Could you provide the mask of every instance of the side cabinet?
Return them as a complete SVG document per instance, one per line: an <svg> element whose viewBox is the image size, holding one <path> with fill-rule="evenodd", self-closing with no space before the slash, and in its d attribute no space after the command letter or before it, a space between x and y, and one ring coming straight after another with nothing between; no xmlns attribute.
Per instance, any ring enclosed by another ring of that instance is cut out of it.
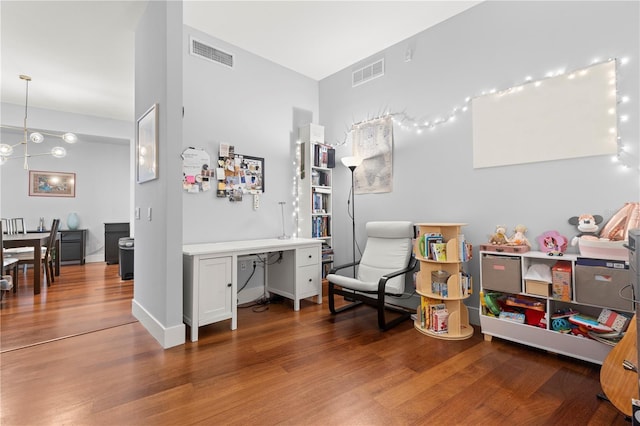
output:
<svg viewBox="0 0 640 426"><path fill-rule="evenodd" d="M129 223L105 223L105 262L108 264L119 264L119 239L122 238L129 237L130 230L129 227Z"/></svg>
<svg viewBox="0 0 640 426"><path fill-rule="evenodd" d="M76 261L83 265L85 264L86 250L86 239L87 229L80 229L78 230L60 230L60 239L61 247L60 260L63 262L67 262Z"/></svg>
<svg viewBox="0 0 640 426"><path fill-rule="evenodd" d="M189 256L185 255L183 272L184 278L183 319L191 328L191 340L195 342L198 338L198 327L232 318L233 313L232 304L232 256L216 257ZM232 329L235 328L232 323Z"/></svg>

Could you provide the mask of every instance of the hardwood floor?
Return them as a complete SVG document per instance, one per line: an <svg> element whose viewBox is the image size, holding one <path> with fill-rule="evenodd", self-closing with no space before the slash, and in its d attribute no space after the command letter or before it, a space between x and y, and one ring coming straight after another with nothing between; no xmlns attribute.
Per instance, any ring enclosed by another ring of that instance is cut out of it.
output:
<svg viewBox="0 0 640 426"><path fill-rule="evenodd" d="M132 281L121 282L117 276L117 265L63 266L61 278L35 298L26 285L17 295L9 294L0 311L3 351L0 355L1 425L88 424L146 425L239 424L338 425L509 424L614 425L629 424L613 406L595 397L600 390L598 366L495 339L485 343L478 329L472 338L460 342L436 340L417 332L408 321L385 333L377 330L374 310L366 306L332 317L326 306L304 301L300 312L294 312L290 300L270 304L267 309L240 309L237 331L231 331L227 321L200 328L200 341L165 350L131 316Z"/></svg>

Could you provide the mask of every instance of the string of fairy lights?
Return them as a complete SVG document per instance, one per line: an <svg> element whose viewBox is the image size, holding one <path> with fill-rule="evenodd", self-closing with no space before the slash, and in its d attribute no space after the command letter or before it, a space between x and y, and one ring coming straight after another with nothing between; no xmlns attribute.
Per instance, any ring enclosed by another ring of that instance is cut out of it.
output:
<svg viewBox="0 0 640 426"><path fill-rule="evenodd" d="M495 88L484 90L472 96L467 96L459 104L454 106L448 112L422 117L411 116L404 111L400 112L392 112L388 110L362 121L353 123L345 133L345 137L332 146L344 146L350 139L352 129L356 129L360 126L376 120L391 117L395 126L404 131L411 131L419 135L427 132L431 132L444 125L449 125L456 122L461 115L466 113L470 108L472 99L480 96L491 95L506 95L522 91L527 84L531 84L537 87L544 84L544 80L565 75L570 79L575 78L586 72L585 67L574 70L569 70L562 68L549 71L542 77L536 78L530 75L526 76L522 82L509 88L500 90ZM618 164L624 169L638 169L638 159L631 154L626 148L621 135L621 130L625 124L629 122L629 115L623 111L618 111L614 109L608 112L614 114L618 112L618 127L609 131L617 133L617 152L612 156L612 160ZM617 62L616 73L619 73L619 67L628 64L629 58L623 57L618 59L614 58L601 59L597 57L591 61L590 66L612 61ZM621 105L628 104L630 100L629 96L618 92L617 86L614 93L621 110L625 109ZM618 79L614 78L611 84L615 84Z"/></svg>
<svg viewBox="0 0 640 426"><path fill-rule="evenodd" d="M469 110L473 98L492 94L505 95L521 91L525 85L530 84L540 86L548 79L565 75L570 79L580 75L586 67L582 67L577 69L569 70L562 68L549 71L538 79L528 74L520 84L516 84L506 89L498 89L494 88L466 97L458 104L443 113L419 117L409 115L405 111L399 112L391 112L386 107L383 112L365 120L353 123L345 133L344 138L330 145L335 148L347 144L351 137L351 132L360 126L381 119L391 118L395 126L404 131L414 132L418 135L428 132L432 132L443 126L457 122L458 118ZM610 129L610 132L616 132L616 152L612 157L612 161L617 164L624 170L640 170L639 160L626 147L621 134L621 129L630 122L628 113L624 111L625 105L629 103L631 99L628 95L620 93L616 84L615 93L618 108L614 108L608 112L617 115L617 129ZM296 156L293 165L295 172L292 179L293 197L293 217L294 223L298 224L299 210L299 185L300 172L298 159L302 158L301 147L299 142L296 147ZM629 63L629 57L619 58L594 58L588 66L596 65L616 60L616 74L612 80L612 85L617 82L620 68ZM294 236L298 236L301 230L298 225Z"/></svg>

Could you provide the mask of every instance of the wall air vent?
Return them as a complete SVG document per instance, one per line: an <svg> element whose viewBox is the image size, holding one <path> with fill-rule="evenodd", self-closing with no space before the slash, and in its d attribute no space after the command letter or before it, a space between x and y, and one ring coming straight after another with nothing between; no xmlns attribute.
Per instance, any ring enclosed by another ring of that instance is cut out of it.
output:
<svg viewBox="0 0 640 426"><path fill-rule="evenodd" d="M234 59L233 55L208 45L191 37L190 40L190 53L195 56L197 56L206 60L224 65L233 69L234 63Z"/></svg>
<svg viewBox="0 0 640 426"><path fill-rule="evenodd" d="M353 72L352 77L352 87L354 87L384 75L384 59L380 59L380 60L365 66Z"/></svg>

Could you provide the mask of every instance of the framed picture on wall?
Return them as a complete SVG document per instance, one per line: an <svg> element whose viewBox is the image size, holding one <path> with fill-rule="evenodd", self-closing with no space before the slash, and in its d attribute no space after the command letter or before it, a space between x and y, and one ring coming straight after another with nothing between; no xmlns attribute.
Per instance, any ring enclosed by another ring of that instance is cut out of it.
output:
<svg viewBox="0 0 640 426"><path fill-rule="evenodd" d="M75 197L76 189L76 173L40 171L29 171L29 172L29 196L60 197Z"/></svg>
<svg viewBox="0 0 640 426"><path fill-rule="evenodd" d="M136 177L137 183L143 183L158 178L158 104L155 104L150 108L137 120L136 133Z"/></svg>

